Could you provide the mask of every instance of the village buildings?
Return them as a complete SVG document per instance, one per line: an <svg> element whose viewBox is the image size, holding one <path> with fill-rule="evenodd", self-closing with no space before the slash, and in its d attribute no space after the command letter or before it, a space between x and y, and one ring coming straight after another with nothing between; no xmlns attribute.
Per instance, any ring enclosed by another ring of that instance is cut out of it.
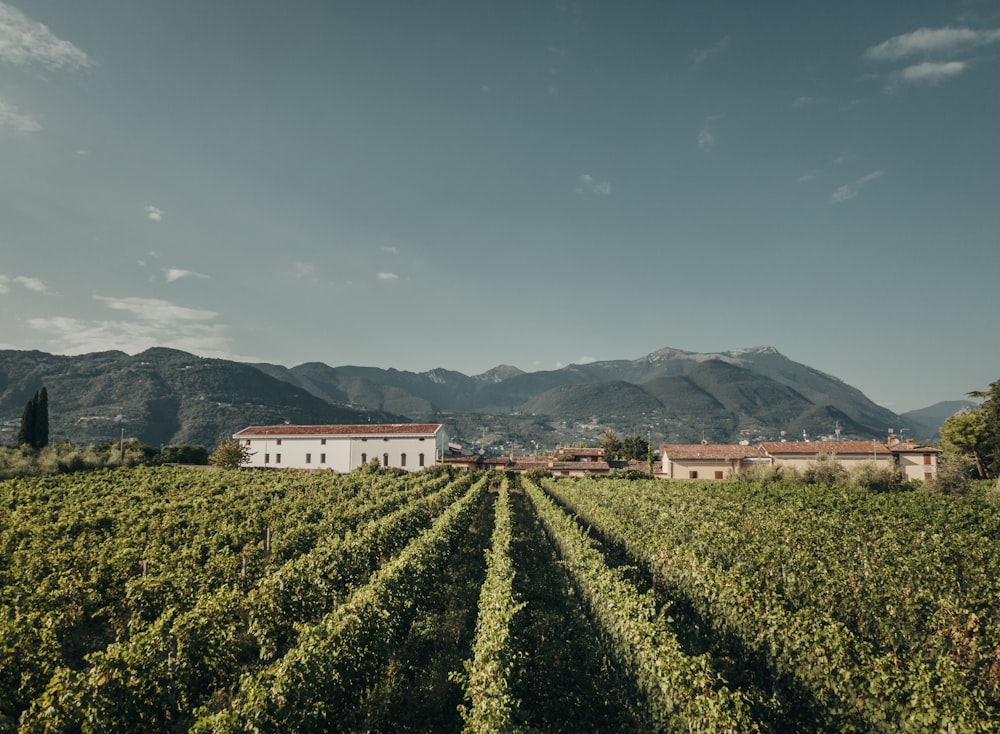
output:
<svg viewBox="0 0 1000 734"><path fill-rule="evenodd" d="M415 471L442 464L472 471L495 469L523 472L536 469L558 476L606 475L616 470L633 470L668 479L729 479L759 466L780 467L804 472L826 454L848 472L864 465L893 471L902 481L934 479L940 449L891 438L885 443L877 440L829 441L790 441L730 444L663 444L652 467L646 462L608 461L601 448L558 447L551 456L515 456L486 457L480 454L464 455L449 439L441 424L298 425L250 426L232 437L249 451L248 467L319 469L348 472L376 460L379 466Z"/></svg>

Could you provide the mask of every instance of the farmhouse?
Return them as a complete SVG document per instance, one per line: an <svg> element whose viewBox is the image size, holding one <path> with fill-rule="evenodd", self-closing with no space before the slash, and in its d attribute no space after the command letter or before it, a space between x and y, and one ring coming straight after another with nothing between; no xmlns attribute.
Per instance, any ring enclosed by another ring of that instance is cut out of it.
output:
<svg viewBox="0 0 1000 734"><path fill-rule="evenodd" d="M863 465L873 465L877 468L895 469L893 453L882 443L876 440L855 440L853 441L825 441L765 442L760 445L766 454L771 457L774 464L785 466L803 471L816 462L818 456L822 454L832 455L841 466L848 471Z"/></svg>
<svg viewBox="0 0 1000 734"><path fill-rule="evenodd" d="M911 439L904 441L897 441L890 437L889 449L895 458L896 467L902 480L931 480L936 476L937 460L942 451L936 447L918 445Z"/></svg>
<svg viewBox="0 0 1000 734"><path fill-rule="evenodd" d="M662 468L660 477L673 478L696 479L700 478L717 479L728 479L734 474L760 463L768 464L772 462L761 447L741 444L709 444L665 444L661 446L660 452Z"/></svg>
<svg viewBox="0 0 1000 734"><path fill-rule="evenodd" d="M374 460L384 467L392 467L415 471L439 464L450 447L448 437L441 424L363 424L359 425L286 425L252 426L238 432L232 436L240 445L249 449L249 460L244 467L326 469L344 473L349 472Z"/></svg>

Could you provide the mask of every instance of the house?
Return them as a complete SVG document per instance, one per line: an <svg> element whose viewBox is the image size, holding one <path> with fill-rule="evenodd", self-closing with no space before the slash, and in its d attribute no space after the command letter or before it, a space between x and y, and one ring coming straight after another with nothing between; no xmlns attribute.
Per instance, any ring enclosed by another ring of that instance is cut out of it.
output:
<svg viewBox="0 0 1000 734"><path fill-rule="evenodd" d="M889 450L895 458L895 464L899 477L904 481L912 480L927 481L935 478L938 458L942 451L935 447L915 444L914 440L899 441L890 435Z"/></svg>
<svg viewBox="0 0 1000 734"><path fill-rule="evenodd" d="M359 425L277 425L248 427L233 435L233 439L250 451L247 467L324 469L347 473L376 459L381 466L416 471L440 463L449 450L449 439L441 424L363 424Z"/></svg>
<svg viewBox="0 0 1000 734"><path fill-rule="evenodd" d="M893 453L882 442L875 440L851 440L849 441L797 441L765 442L760 445L762 449L775 465L789 467L803 472L817 461L817 457L822 454L832 455L844 470L850 471L862 465L873 465L877 468L895 469Z"/></svg>
<svg viewBox="0 0 1000 734"><path fill-rule="evenodd" d="M661 467L659 476L674 479L726 479L757 464L770 464L771 460L760 447L743 444L703 444L665 444L660 446Z"/></svg>

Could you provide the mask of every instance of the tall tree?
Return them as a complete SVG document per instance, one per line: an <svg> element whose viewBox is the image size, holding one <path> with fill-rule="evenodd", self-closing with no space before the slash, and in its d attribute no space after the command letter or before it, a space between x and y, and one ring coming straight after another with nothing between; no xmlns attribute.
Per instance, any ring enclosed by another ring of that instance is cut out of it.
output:
<svg viewBox="0 0 1000 734"><path fill-rule="evenodd" d="M985 424L985 439L982 454L989 476L1000 476L1000 379L991 383L988 390L969 393L970 396L984 399L978 410L982 417Z"/></svg>
<svg viewBox="0 0 1000 734"><path fill-rule="evenodd" d="M36 407L37 391L34 396L28 400L23 410L16 443L20 446L26 446L33 447L35 428Z"/></svg>
<svg viewBox="0 0 1000 734"><path fill-rule="evenodd" d="M35 441L34 445L36 449L41 449L48 445L49 441L49 427L48 398L46 388L43 386L38 393L38 399L36 404L35 417Z"/></svg>
<svg viewBox="0 0 1000 734"><path fill-rule="evenodd" d="M43 448L49 443L48 401L46 388L42 387L25 405L17 438L18 445L31 447L36 450Z"/></svg>
<svg viewBox="0 0 1000 734"><path fill-rule="evenodd" d="M946 419L940 429L940 435L945 444L970 457L974 460L978 475L982 478L987 476L987 470L984 459L984 455L988 450L988 433L985 415L980 409L964 411Z"/></svg>
<svg viewBox="0 0 1000 734"><path fill-rule="evenodd" d="M622 444L616 433L613 425L608 425L598 445L603 449L603 456L606 461L616 460L622 452Z"/></svg>

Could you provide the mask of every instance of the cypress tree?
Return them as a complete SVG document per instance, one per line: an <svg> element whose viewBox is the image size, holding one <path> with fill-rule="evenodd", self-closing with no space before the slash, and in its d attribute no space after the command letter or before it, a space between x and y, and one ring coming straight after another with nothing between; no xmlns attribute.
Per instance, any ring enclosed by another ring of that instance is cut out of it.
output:
<svg viewBox="0 0 1000 734"><path fill-rule="evenodd" d="M35 420L36 412L35 408L37 397L37 392L26 404L23 411L17 439L18 446L33 446L35 430Z"/></svg>
<svg viewBox="0 0 1000 734"><path fill-rule="evenodd" d="M47 390L43 385L38 394L38 399L36 404L35 419L34 445L36 449L41 449L48 445L49 441L49 426L48 403Z"/></svg>
<svg viewBox="0 0 1000 734"><path fill-rule="evenodd" d="M20 447L26 445L36 450L43 448L49 443L48 401L46 388L42 387L26 404L22 414L21 423L16 441Z"/></svg>

